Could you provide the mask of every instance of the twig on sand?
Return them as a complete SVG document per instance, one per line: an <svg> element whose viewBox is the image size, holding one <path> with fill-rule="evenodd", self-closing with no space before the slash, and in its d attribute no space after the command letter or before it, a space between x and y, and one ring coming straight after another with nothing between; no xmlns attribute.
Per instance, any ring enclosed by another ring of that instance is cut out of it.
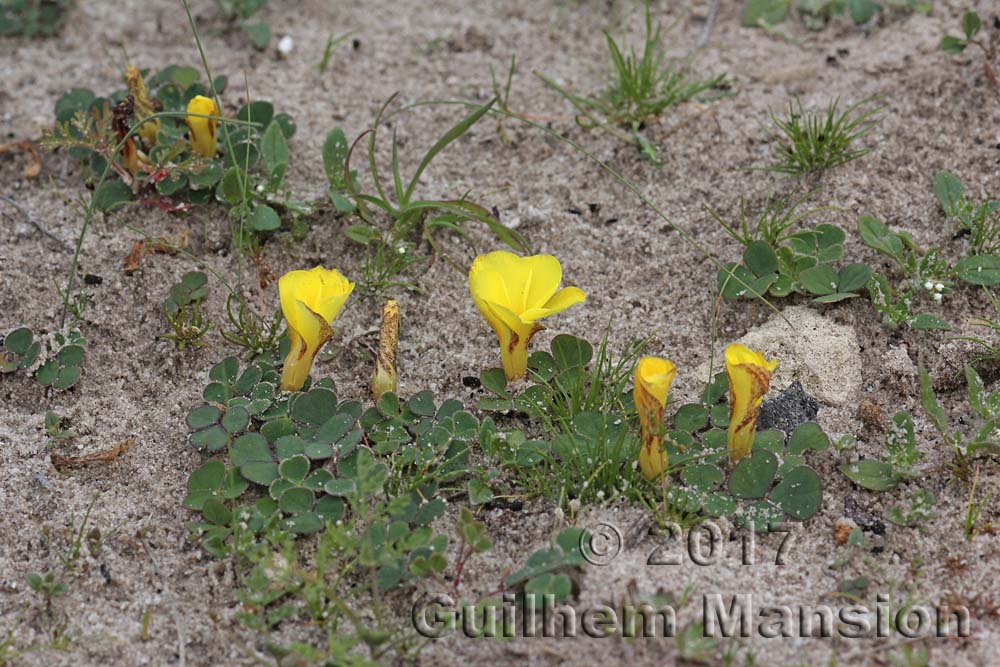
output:
<svg viewBox="0 0 1000 667"><path fill-rule="evenodd" d="M16 201L4 195L0 195L0 199L8 204L19 212L23 218L29 222L35 229L50 239L59 244L62 249L69 252L71 249L69 245L46 229L23 209Z"/></svg>

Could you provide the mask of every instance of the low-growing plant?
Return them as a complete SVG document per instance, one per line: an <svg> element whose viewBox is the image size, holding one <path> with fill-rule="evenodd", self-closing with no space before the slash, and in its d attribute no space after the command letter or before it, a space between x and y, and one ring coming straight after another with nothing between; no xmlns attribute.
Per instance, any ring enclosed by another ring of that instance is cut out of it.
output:
<svg viewBox="0 0 1000 667"><path fill-rule="evenodd" d="M189 346L202 347L208 343L203 338L213 325L204 317L200 303L208 295L207 278L205 273L198 271L189 271L172 287L164 305L164 314L173 331L162 335L163 338L173 341L179 351Z"/></svg>
<svg viewBox="0 0 1000 667"><path fill-rule="evenodd" d="M87 342L76 328L65 332L55 332L36 341L34 333L26 327L19 327L6 335L0 342L0 373L9 373L23 371L33 375L40 385L64 391L74 386L81 377Z"/></svg>
<svg viewBox="0 0 1000 667"><path fill-rule="evenodd" d="M269 319L252 309L246 299L231 293L227 296L226 311L232 329L220 329L221 336L228 342L246 349L246 360L251 360L260 356L278 352L280 344L281 325L283 317L279 308Z"/></svg>
<svg viewBox="0 0 1000 667"><path fill-rule="evenodd" d="M739 242L745 247L756 241L764 241L773 248L777 248L794 234L791 230L804 220L815 214L826 211L837 210L833 207L819 207L802 210L811 193L806 193L798 197L794 193L778 198L769 191L752 226L747 214L746 199L740 195L739 216L739 224L729 224L708 203L703 203L703 208L720 224L730 237Z"/></svg>
<svg viewBox="0 0 1000 667"><path fill-rule="evenodd" d="M945 443L953 450L953 468L959 476L966 477L970 461L980 456L991 456L1000 455L1000 392L988 392L980 376L971 366L966 366L965 373L967 388L967 414L972 416L973 420L963 419L962 423L965 427L971 420L976 426L969 434L959 430L951 431L951 426L944 410L938 401L932 386L929 375L921 364L919 369L921 405Z"/></svg>
<svg viewBox="0 0 1000 667"><path fill-rule="evenodd" d="M347 150L343 135L334 129L324 143L324 162L330 186L330 198L340 212L354 211L362 222L345 228L345 236L366 248L360 283L368 294L373 295L394 287L420 289L415 283L397 278L411 265L442 255L449 263L436 237L439 231L452 232L467 241L471 241L466 225L471 222L481 222L500 241L517 250L528 251L527 243L519 233L505 226L486 209L463 196L451 200L417 199L415 191L422 176L438 154L462 136L494 106L496 100L492 100L472 111L440 137L424 155L410 179L405 182L400 170L395 133L391 141L391 162L392 190L387 192L378 168L375 153L378 133L384 115L394 96L386 102L375 117L372 130L366 131L369 173L375 193L365 194L349 164L353 148ZM427 243L432 251L430 255L418 252L420 243Z"/></svg>
<svg viewBox="0 0 1000 667"><path fill-rule="evenodd" d="M938 515L932 510L936 499L931 491L919 488L913 496L908 508L896 505L890 508L886 514L886 520L900 527L915 527L924 530L923 523L935 519Z"/></svg>
<svg viewBox="0 0 1000 667"><path fill-rule="evenodd" d="M839 469L850 480L863 488L874 491L889 491L905 481L919 478L924 473L915 466L924 457L916 446L913 418L906 411L899 411L891 418L889 426L886 430L884 441L887 453L885 459L861 459L854 462L842 464Z"/></svg>
<svg viewBox="0 0 1000 667"><path fill-rule="evenodd" d="M59 33L66 21L69 10L75 5L74 0L5 0L0 6L0 36L22 35L26 37L49 37Z"/></svg>
<svg viewBox="0 0 1000 667"><path fill-rule="evenodd" d="M746 0L741 18L742 25L749 27L760 27L768 29L785 21L790 10L794 10L798 17L809 29L816 30L822 29L832 19L837 16L847 14L856 25L864 25L886 9L892 9L923 13L929 12L933 5L932 0L886 0L880 3L873 0Z"/></svg>
<svg viewBox="0 0 1000 667"><path fill-rule="evenodd" d="M702 80L692 75L693 54L677 59L667 57L663 27L660 23L653 24L649 2L645 4L645 37L641 55L634 50L625 51L609 32L604 33L610 60L610 74L607 86L597 95L590 97L572 93L541 73L534 72L543 83L571 103L579 113L577 121L584 128L601 127L637 146L653 163L659 163L659 149L640 132L646 123L661 116L670 108L698 98L709 90L721 90L727 85L725 73ZM624 126L631 134L623 134L617 126Z"/></svg>
<svg viewBox="0 0 1000 667"><path fill-rule="evenodd" d="M897 288L890 285L888 277L880 273L872 275L867 287L874 308L881 313L886 324L894 327L907 326L916 329L951 329L950 324L933 315L926 313L912 313L919 298L928 298L939 305L952 284L953 269L935 248L925 251L916 244L908 232L895 232L873 216L865 215L858 220L858 231L863 242L869 247L890 258L904 275L903 283Z"/></svg>
<svg viewBox="0 0 1000 667"><path fill-rule="evenodd" d="M307 381L301 392L278 392L279 372L260 359L241 370L237 358L228 358L211 369L203 397L207 403L192 410L187 419L192 445L214 456L191 474L184 505L202 516L192 527L205 549L218 558L233 557L241 584L241 622L265 635L285 622L302 618L325 629L329 638L326 648L297 644L268 649L315 659L366 648L372 661L391 652L404 654L416 647L414 629L385 619L381 611L385 592L419 578L440 580L448 565L448 536L435 534L429 524L446 510L444 495L468 474L468 451L479 435L481 424L454 399L436 406L430 392L422 392L403 402L391 391L365 412L359 401L339 400L331 380ZM452 586L457 591L466 561L492 546L483 526L466 511L458 516L459 545ZM355 613L347 599L360 584L373 598L368 611ZM317 534L315 553L308 565L295 537Z"/></svg>
<svg viewBox="0 0 1000 667"><path fill-rule="evenodd" d="M976 11L970 10L963 13L961 20L962 37L947 35L943 37L940 43L940 48L948 54L962 54L969 45L976 45L983 52L983 72L988 81L993 85L994 92L1000 94L1000 78L998 78L998 67L1000 67L1000 30L994 21L993 29L988 35L980 36L983 25L982 19Z"/></svg>
<svg viewBox="0 0 1000 667"><path fill-rule="evenodd" d="M265 22L249 20L262 9L268 0L216 0L222 10L227 21L233 24L238 23L240 29L256 49L261 50L265 49L271 40L272 33L270 28Z"/></svg>
<svg viewBox="0 0 1000 667"><path fill-rule="evenodd" d="M860 263L846 264L837 269L836 265L842 257L845 234L839 227L829 224L821 224L812 229L802 230L786 236L780 245L774 246L767 240L754 240L744 246L743 263L728 263L719 270L717 280L720 293L728 299L751 298L766 294L777 297L786 297L793 293L812 295L816 303L831 303L859 296L858 292L867 286L872 273L867 265Z"/></svg>
<svg viewBox="0 0 1000 667"><path fill-rule="evenodd" d="M977 204L969 200L960 181L951 172L941 171L935 175L935 194L946 216L957 224L963 232L968 234L971 254L976 255L986 255L1000 251L1000 202L988 199Z"/></svg>
<svg viewBox="0 0 1000 667"><path fill-rule="evenodd" d="M976 491L978 484L980 471L980 467L977 464L970 488L963 525L964 533L969 542L978 534L994 527L992 525L984 526L980 526L980 520L984 511L993 498L992 494L982 498L976 499Z"/></svg>
<svg viewBox="0 0 1000 667"><path fill-rule="evenodd" d="M881 121L880 112L886 109L885 105L872 105L874 98L866 98L852 104L842 110L838 109L840 101L838 97L829 103L825 112L806 110L799 99L790 104L785 116L779 116L772 110L769 114L774 127L765 127L768 138L773 144L772 163L761 168L767 171L799 176L814 174L840 166L863 156L872 151L873 147L858 147L858 142L873 132Z"/></svg>

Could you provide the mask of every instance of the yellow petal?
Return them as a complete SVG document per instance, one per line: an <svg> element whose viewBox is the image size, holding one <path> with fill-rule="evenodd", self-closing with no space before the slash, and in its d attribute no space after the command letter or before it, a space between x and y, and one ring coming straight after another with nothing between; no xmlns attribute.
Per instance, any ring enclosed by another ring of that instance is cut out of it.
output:
<svg viewBox="0 0 1000 667"><path fill-rule="evenodd" d="M186 121L190 130L190 138L192 149L195 153L207 158L214 157L217 149L216 136L217 122L216 118L206 118L201 116L218 116L219 110L212 99L199 95L189 102L187 108L187 114L199 114L195 116L187 116Z"/></svg>
<svg viewBox="0 0 1000 667"><path fill-rule="evenodd" d="M668 360L657 357L647 356L640 359L636 368L635 383L654 397L661 406L665 406L670 386L676 375L676 366Z"/></svg>
<svg viewBox="0 0 1000 667"><path fill-rule="evenodd" d="M764 396L768 390L772 373L777 367L777 360L767 360L763 355L740 344L731 344L725 351L726 368L729 381L730 397L730 421L728 429L728 446L730 459L733 463L746 456L751 450L756 430L756 424L759 411Z"/></svg>
<svg viewBox="0 0 1000 667"><path fill-rule="evenodd" d="M299 270L288 272L279 279L279 292L282 310L288 325L292 348L285 362L282 385L284 389L295 390L301 387L311 367L313 359L321 346L328 340L331 334L330 325L344 305L355 285L337 271L317 266L309 271Z"/></svg>

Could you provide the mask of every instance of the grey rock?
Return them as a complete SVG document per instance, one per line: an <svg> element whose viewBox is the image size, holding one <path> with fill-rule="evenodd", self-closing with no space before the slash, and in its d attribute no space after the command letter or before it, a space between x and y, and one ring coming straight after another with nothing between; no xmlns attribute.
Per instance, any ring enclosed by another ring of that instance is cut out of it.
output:
<svg viewBox="0 0 1000 667"><path fill-rule="evenodd" d="M764 401L760 409L757 426L759 430L772 429L778 429L789 435L800 424L811 421L815 421L818 413L819 405L818 401L807 393L797 379L778 396Z"/></svg>

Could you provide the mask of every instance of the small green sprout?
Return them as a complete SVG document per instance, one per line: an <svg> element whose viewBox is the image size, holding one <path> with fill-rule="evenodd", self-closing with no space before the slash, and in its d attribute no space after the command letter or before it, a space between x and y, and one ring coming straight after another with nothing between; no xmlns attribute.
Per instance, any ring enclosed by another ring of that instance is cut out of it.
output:
<svg viewBox="0 0 1000 667"><path fill-rule="evenodd" d="M814 174L843 165L871 152L873 148L857 148L857 142L873 132L881 121L880 112L885 109L885 104L864 108L872 102L873 98L864 98L840 111L838 98L830 102L825 112L806 110L799 99L789 104L787 114L780 118L773 110L769 114L775 129L765 128L769 139L774 143L772 164L763 167L764 170L798 176Z"/></svg>
<svg viewBox="0 0 1000 667"><path fill-rule="evenodd" d="M976 11L970 10L964 13L961 20L961 26L964 37L956 37L948 34L941 39L940 48L948 54L962 54L969 45L975 44L984 54L983 69L984 76L993 84L996 92L1000 93L1000 78L998 78L998 57L1000 57L1000 30L994 26L994 30L987 36L979 37L983 24L982 19Z"/></svg>
<svg viewBox="0 0 1000 667"><path fill-rule="evenodd" d="M207 278L205 273L198 271L189 271L171 288L170 293L164 304L164 311L166 318L173 331L161 336L174 342L180 351L188 347L203 347L208 343L203 338L213 325L202 314L201 301L208 295Z"/></svg>

